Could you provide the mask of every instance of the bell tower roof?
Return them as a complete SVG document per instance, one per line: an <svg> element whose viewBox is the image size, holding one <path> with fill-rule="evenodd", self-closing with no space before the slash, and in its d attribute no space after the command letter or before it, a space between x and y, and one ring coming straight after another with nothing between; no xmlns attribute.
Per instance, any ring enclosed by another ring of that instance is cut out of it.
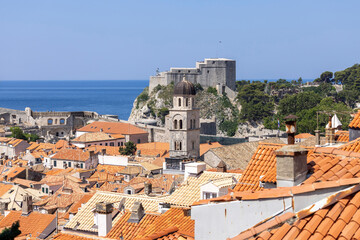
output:
<svg viewBox="0 0 360 240"><path fill-rule="evenodd" d="M185 75L182 80L175 85L174 90L174 95L181 96L196 95L196 91L194 85L190 82L187 79L186 81Z"/></svg>

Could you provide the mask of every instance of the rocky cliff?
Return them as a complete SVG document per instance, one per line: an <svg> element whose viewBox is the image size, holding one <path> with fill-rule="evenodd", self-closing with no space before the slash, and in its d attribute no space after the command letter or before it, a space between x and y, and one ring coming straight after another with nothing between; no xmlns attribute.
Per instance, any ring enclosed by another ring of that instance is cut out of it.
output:
<svg viewBox="0 0 360 240"><path fill-rule="evenodd" d="M234 99L230 99L225 95L218 95L215 88L202 89L201 85L195 85L197 92L195 99L197 108L200 108L200 117L203 119L216 119L216 122L219 135L233 135L237 132L239 111L240 107ZM170 84L166 86L157 85L150 94L148 88L145 88L143 92L138 96L134 102L132 110L129 119L130 122L156 121L158 126L164 126L165 122L165 118L172 106L173 92L174 84Z"/></svg>

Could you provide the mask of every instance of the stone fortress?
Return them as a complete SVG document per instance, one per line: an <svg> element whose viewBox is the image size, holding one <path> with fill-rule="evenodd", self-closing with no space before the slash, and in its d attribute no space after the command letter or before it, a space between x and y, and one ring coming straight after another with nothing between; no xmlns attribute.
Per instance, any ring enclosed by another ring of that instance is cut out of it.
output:
<svg viewBox="0 0 360 240"><path fill-rule="evenodd" d="M231 98L236 96L235 92L236 88L236 61L234 60L222 58L210 58L203 61L196 62L196 68L171 68L170 71L163 72L159 72L156 76L150 76L149 91L150 93L157 85L161 85L165 86L173 82L176 84L181 81L184 75L188 81L194 84L201 84L204 88L211 87L215 87L220 94L225 93Z"/></svg>
<svg viewBox="0 0 360 240"><path fill-rule="evenodd" d="M95 112L86 111L68 112L56 112L52 111L42 112L37 112L33 111L27 106L24 111L4 108L0 108L0 125L19 126L27 132L38 134L40 136L44 137L45 141L48 142L56 141L60 139L64 139L68 140L73 137L76 129L84 126L92 121L100 120L113 121L118 121L117 116L101 115Z"/></svg>

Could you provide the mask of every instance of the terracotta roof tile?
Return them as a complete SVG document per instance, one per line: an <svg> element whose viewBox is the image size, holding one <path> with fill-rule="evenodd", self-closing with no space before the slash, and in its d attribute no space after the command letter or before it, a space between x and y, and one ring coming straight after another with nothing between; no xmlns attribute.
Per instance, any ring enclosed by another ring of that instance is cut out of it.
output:
<svg viewBox="0 0 360 240"><path fill-rule="evenodd" d="M143 231L151 225L158 217L157 215L145 214L145 215L141 220L139 223L129 223L128 221L130 217L131 213L127 212L122 215L122 216L117 223L113 226L111 230L107 235L106 237L110 238L119 239L122 235L123 239L133 239L137 236L139 232Z"/></svg>
<svg viewBox="0 0 360 240"><path fill-rule="evenodd" d="M10 211L10 213L0 221L0 228L9 227L16 221L19 221L21 234L17 237L26 236L30 234L34 237L38 237L40 233L42 233L56 217L55 215L48 214L44 214L37 212L32 212L27 216L22 216L22 212L20 211ZM44 237L46 236L41 236Z"/></svg>
<svg viewBox="0 0 360 240"><path fill-rule="evenodd" d="M76 161L85 161L89 159L90 158L90 154L88 151L84 151L80 149L61 149L60 151L55 154L52 158L53 159L69 160Z"/></svg>
<svg viewBox="0 0 360 240"><path fill-rule="evenodd" d="M190 216L184 213L188 210L177 208L171 208L171 209L167 211L156 219L155 221L140 233L138 234L137 238L145 238L150 235L160 231L163 230L167 229L171 227L175 227L179 229L179 231L184 231L189 233L193 235L194 233L194 220L192 220Z"/></svg>
<svg viewBox="0 0 360 240"><path fill-rule="evenodd" d="M350 121L349 128L360 128L360 111L358 111L351 122Z"/></svg>
<svg viewBox="0 0 360 240"><path fill-rule="evenodd" d="M281 148L284 145L278 144L267 144L261 143L258 147L252 158L246 168L244 172L242 177L240 178L239 183L235 186L234 191L256 190L260 190L261 188L259 184L260 180L268 182L276 182L276 158L275 151ZM263 179L259 178L264 175Z"/></svg>
<svg viewBox="0 0 360 240"><path fill-rule="evenodd" d="M340 142L349 142L349 131L337 131L335 134L335 141Z"/></svg>
<svg viewBox="0 0 360 240"><path fill-rule="evenodd" d="M311 137L314 137L314 135L307 133L301 133L294 136L296 137L294 138L303 139Z"/></svg>
<svg viewBox="0 0 360 240"><path fill-rule="evenodd" d="M138 134L146 134L148 133L144 130L133 125L128 123L114 122L103 122L97 121L99 122L94 122L83 127L79 129L76 130L79 132L101 132L101 128L104 133L115 134L121 134L125 135Z"/></svg>
<svg viewBox="0 0 360 240"><path fill-rule="evenodd" d="M333 204L316 211L312 214L304 218L295 220L295 222L291 221L287 221L289 216L273 224L264 223L256 226L256 227L247 230L232 239L235 240L249 238L255 236L256 239L262 239L261 235L267 236L271 235L270 239L359 239L360 235L360 210L353 204L358 201L360 197L360 192L356 192L339 200ZM265 228L262 226L268 226Z"/></svg>
<svg viewBox="0 0 360 240"><path fill-rule="evenodd" d="M104 132L91 132L83 134L82 135L72 140L72 142L78 142L83 143L94 142L103 141L114 140L120 138L124 138L124 136L120 134L108 134ZM113 136L116 135L116 138Z"/></svg>

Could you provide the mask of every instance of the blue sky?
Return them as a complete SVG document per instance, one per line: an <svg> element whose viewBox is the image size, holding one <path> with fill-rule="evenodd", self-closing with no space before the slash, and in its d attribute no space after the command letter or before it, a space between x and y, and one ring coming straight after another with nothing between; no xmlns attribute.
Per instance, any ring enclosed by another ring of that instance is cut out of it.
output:
<svg viewBox="0 0 360 240"><path fill-rule="evenodd" d="M0 80L117 80L148 79L150 75L154 74L157 67L163 72L171 67L193 67L197 61L210 57L223 57L235 59L237 63L237 79L269 79L286 78L291 79L301 77L305 79L315 78L322 72L328 70L334 71L340 70L359 62L360 50L359 44L360 0L339 1L331 0L302 1L254 0L228 0L222 1L204 0L122 1L118 0L36 1L22 0L14 1L0 0Z"/></svg>

